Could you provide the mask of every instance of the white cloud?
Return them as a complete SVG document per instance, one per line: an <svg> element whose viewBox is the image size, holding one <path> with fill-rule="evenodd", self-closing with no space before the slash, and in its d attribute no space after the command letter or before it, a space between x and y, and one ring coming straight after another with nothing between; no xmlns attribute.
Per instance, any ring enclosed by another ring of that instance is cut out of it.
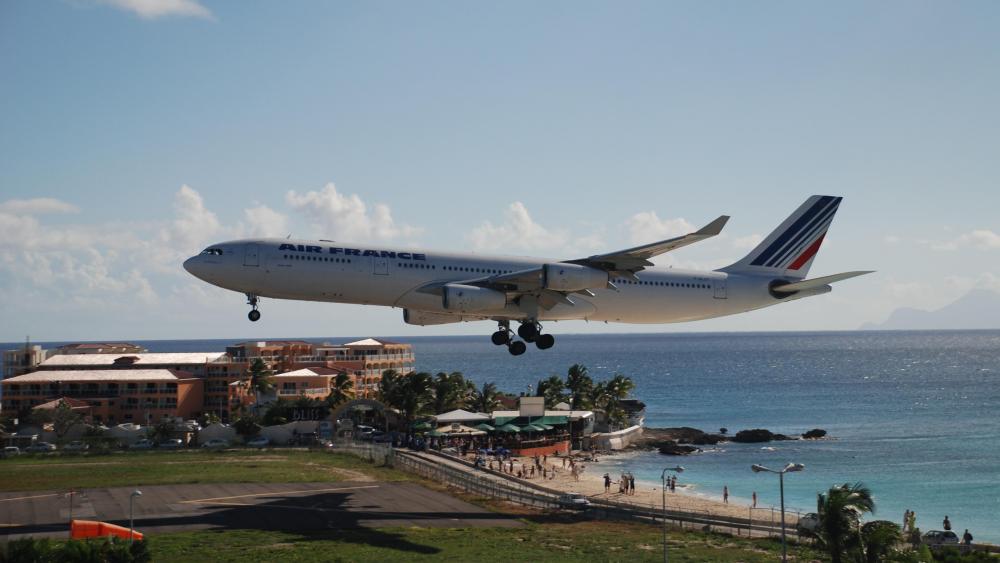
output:
<svg viewBox="0 0 1000 563"><path fill-rule="evenodd" d="M363 200L356 194L346 195L339 192L333 183L329 183L320 191L310 191L300 195L293 190L286 195L286 202L292 209L305 215L311 219L317 235L323 238L338 240L364 240L369 239L390 240L411 237L419 234L421 230L404 224L397 224L394 220L389 207L383 204L375 204L370 212Z"/></svg>
<svg viewBox="0 0 1000 563"><path fill-rule="evenodd" d="M626 225L629 230L631 242L636 245L654 242L687 234L696 230L692 224L683 218L678 218L661 220L654 211L639 212L626 221Z"/></svg>
<svg viewBox="0 0 1000 563"><path fill-rule="evenodd" d="M517 250L526 251L559 249L565 247L571 238L566 231L547 229L533 220L525 205L519 201L511 204L504 213L504 219L502 223L495 225L490 221L486 221L472 230L466 237L475 251ZM587 240L587 244L594 244L594 240Z"/></svg>
<svg viewBox="0 0 1000 563"><path fill-rule="evenodd" d="M241 231L245 232L247 236L254 237L282 237L290 234L288 227L288 220L287 216L264 205L260 204L255 207L244 210L244 216L247 226L241 225Z"/></svg>
<svg viewBox="0 0 1000 563"><path fill-rule="evenodd" d="M197 191L185 184L181 186L175 197L174 205L175 217L170 226L161 232L161 238L163 242L185 255L191 255L222 230L219 221L216 215L205 207L203 199Z"/></svg>
<svg viewBox="0 0 1000 563"><path fill-rule="evenodd" d="M898 244L902 241L901 237L894 235L887 235L883 238L883 242L889 245L894 245Z"/></svg>
<svg viewBox="0 0 1000 563"><path fill-rule="evenodd" d="M978 229L961 235L952 240L943 242L934 242L930 243L932 249L942 251L953 251L965 247L974 247L983 250L1000 249L1000 235L991 230L983 229Z"/></svg>
<svg viewBox="0 0 1000 563"><path fill-rule="evenodd" d="M195 17L207 19L213 19L212 13L196 0L97 0L101 3L134 13L144 19L155 19L168 16L187 17Z"/></svg>
<svg viewBox="0 0 1000 563"><path fill-rule="evenodd" d="M0 213L5 213L19 215L32 215L56 213L75 213L80 210L74 205L54 198L32 198L34 199L21 200L13 199L0 203Z"/></svg>
<svg viewBox="0 0 1000 563"><path fill-rule="evenodd" d="M750 250L754 248L763 241L763 236L759 234L753 234L742 237L733 238L732 244L733 248L740 250Z"/></svg>

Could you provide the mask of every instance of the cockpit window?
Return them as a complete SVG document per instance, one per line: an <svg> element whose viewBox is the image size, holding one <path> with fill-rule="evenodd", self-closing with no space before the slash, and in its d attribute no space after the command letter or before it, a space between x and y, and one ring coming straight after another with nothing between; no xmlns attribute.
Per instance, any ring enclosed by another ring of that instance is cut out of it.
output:
<svg viewBox="0 0 1000 563"><path fill-rule="evenodd" d="M207 248L200 254L207 255L215 255L219 256L223 255L223 252L221 248Z"/></svg>

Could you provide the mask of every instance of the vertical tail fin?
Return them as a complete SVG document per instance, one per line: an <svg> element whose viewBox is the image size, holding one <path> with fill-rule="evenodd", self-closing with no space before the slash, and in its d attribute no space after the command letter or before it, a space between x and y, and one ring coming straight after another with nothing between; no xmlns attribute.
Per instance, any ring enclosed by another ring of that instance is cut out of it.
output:
<svg viewBox="0 0 1000 563"><path fill-rule="evenodd" d="M726 272L770 275L800 279L805 278L840 204L842 197L816 195L809 198L789 217L748 255L741 260L721 270Z"/></svg>

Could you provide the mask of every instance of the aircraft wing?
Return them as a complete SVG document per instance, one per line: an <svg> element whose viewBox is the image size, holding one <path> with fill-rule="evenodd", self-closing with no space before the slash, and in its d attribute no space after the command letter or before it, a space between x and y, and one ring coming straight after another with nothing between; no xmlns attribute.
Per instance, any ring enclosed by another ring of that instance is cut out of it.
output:
<svg viewBox="0 0 1000 563"><path fill-rule="evenodd" d="M614 272L636 272L653 265L649 258L716 236L720 233L730 217L722 215L698 231L674 238L613 252L570 261L569 262L603 269Z"/></svg>
<svg viewBox="0 0 1000 563"><path fill-rule="evenodd" d="M697 231L681 236L627 249L580 259L569 260L565 262L607 271L611 277L622 277L635 278L635 273L653 265L648 259L719 234L730 217L723 215ZM448 282L485 287L505 292L514 297L527 294L536 295L544 308L549 309L560 303L574 305L569 296L573 293L544 288L544 274L542 266L503 274L477 277L466 280ZM417 290L425 293L440 294L444 282L437 282ZM593 296L592 291L584 289L575 293ZM610 288L616 288L612 283L607 282Z"/></svg>

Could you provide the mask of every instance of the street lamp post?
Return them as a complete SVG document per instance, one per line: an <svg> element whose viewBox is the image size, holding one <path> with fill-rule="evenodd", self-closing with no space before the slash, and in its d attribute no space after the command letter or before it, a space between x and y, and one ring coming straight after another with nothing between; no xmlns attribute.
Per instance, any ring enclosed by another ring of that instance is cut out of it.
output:
<svg viewBox="0 0 1000 563"><path fill-rule="evenodd" d="M129 518L130 530L129 543L132 544L134 537L134 502L135 498L142 495L141 490L135 489L130 495Z"/></svg>
<svg viewBox="0 0 1000 563"><path fill-rule="evenodd" d="M765 472L775 473L779 475L780 500L781 508L781 528L782 550L782 562L787 563L787 553L785 523L785 512L783 486L783 477L785 473L792 472L798 472L804 470L804 465L800 463L788 463L782 470L773 470L758 464L754 464L751 468L754 473Z"/></svg>
<svg viewBox="0 0 1000 563"><path fill-rule="evenodd" d="M663 520L662 529L663 557L664 563L668 563L667 538L667 521L666 498L665 492L666 490L666 480L665 478L668 471L679 473L683 472L684 468L680 466L664 468L661 474L661 488L662 502Z"/></svg>

